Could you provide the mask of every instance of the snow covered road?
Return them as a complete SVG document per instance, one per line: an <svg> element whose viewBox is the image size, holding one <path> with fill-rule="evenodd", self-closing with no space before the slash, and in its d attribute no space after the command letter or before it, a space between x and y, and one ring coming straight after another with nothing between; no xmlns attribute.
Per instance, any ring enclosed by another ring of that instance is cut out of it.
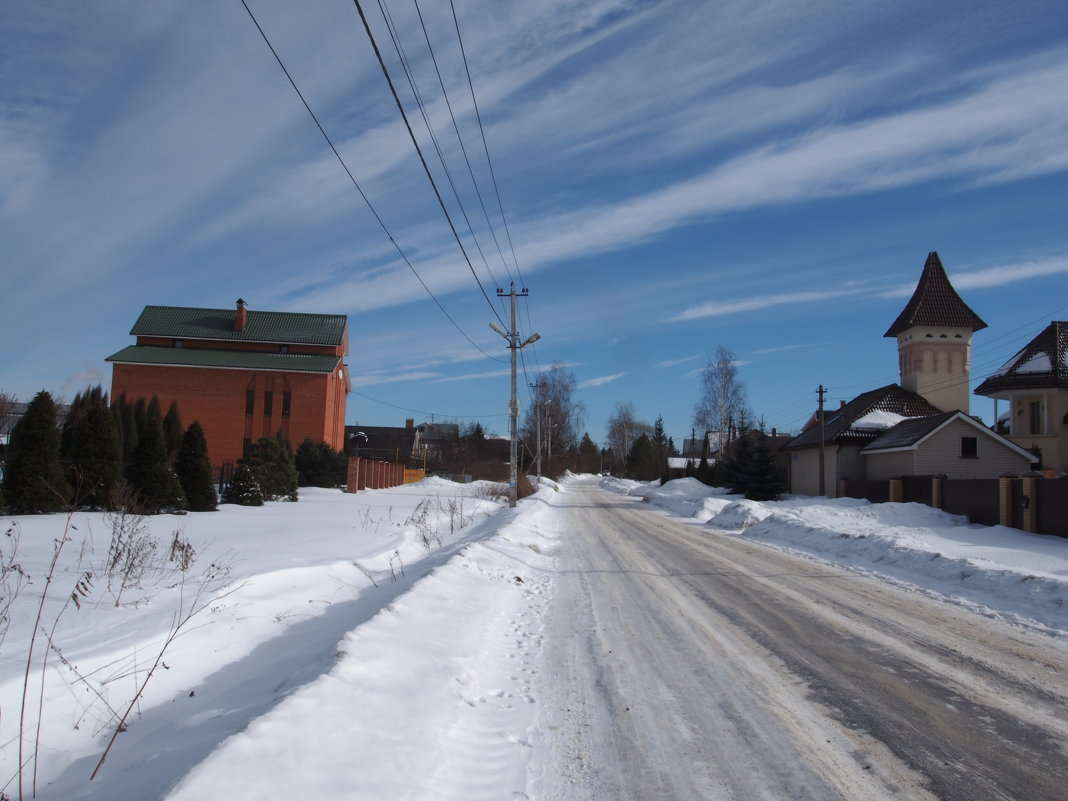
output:
<svg viewBox="0 0 1068 801"><path fill-rule="evenodd" d="M591 480L570 483L558 499L556 526L562 543L553 612L547 628L541 727L545 747L534 756L533 797L548 799L885 799L1062 799L1068 783L1068 685L1068 642L987 618L898 586L674 519L629 497L607 494Z"/></svg>

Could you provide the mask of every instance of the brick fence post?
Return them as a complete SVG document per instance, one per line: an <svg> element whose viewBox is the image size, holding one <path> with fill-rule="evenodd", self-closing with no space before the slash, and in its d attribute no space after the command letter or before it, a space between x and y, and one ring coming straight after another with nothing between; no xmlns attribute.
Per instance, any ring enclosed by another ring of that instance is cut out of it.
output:
<svg viewBox="0 0 1068 801"><path fill-rule="evenodd" d="M939 477L934 477L932 480L931 495L932 499L931 504L934 509L943 509L943 479Z"/></svg>
<svg viewBox="0 0 1068 801"><path fill-rule="evenodd" d="M999 523L1004 526L1011 527L1013 522L1012 493L1012 478L1000 477L998 481Z"/></svg>
<svg viewBox="0 0 1068 801"><path fill-rule="evenodd" d="M900 479L889 479L889 502L902 502L903 498L903 481Z"/></svg>
<svg viewBox="0 0 1068 801"><path fill-rule="evenodd" d="M359 489L358 485L359 479L359 462L358 458L349 457L347 464L346 492L351 493L356 493Z"/></svg>

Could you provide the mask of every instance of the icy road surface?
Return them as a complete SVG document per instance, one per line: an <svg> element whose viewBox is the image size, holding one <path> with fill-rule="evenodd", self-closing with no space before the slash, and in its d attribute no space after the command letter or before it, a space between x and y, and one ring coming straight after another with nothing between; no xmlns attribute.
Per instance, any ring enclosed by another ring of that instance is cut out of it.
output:
<svg viewBox="0 0 1068 801"><path fill-rule="evenodd" d="M571 483L554 506L561 545L556 591L547 628L541 727L544 741L532 764L534 799L746 799L889 799L1063 799L1068 797L1068 644L1063 639L993 620L887 583L671 518L632 498L608 494L589 480Z"/></svg>

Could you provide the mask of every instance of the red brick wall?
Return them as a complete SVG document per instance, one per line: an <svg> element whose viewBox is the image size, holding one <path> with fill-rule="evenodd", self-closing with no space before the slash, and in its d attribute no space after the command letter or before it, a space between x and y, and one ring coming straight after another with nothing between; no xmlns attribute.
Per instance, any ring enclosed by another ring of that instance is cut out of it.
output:
<svg viewBox="0 0 1068 801"><path fill-rule="evenodd" d="M146 365L113 364L112 400L124 393L129 401L157 396L164 412L173 400L177 402L183 425L198 421L204 429L212 464L233 462L242 456L245 438L252 441L281 432L295 449L305 438L325 442L337 450L343 450L346 403L346 382L336 371L329 375ZM255 391L253 414L246 415L246 391ZM265 391L273 392L272 414L265 415ZM283 394L291 393L290 415L283 416Z"/></svg>

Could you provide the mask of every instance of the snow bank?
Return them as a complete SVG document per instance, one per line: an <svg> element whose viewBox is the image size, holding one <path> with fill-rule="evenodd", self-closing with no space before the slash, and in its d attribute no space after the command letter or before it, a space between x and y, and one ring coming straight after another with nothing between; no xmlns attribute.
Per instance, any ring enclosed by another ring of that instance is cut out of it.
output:
<svg viewBox="0 0 1068 801"><path fill-rule="evenodd" d="M298 503L269 503L262 507L221 506L219 512L143 518L143 533L156 544L151 567L120 593L105 564L113 527L102 513L62 515L4 517L0 553L14 557L30 580L14 600L6 632L0 634L0 678L0 767L6 779L17 775L19 716L26 657L42 592L48 587L40 631L52 632L53 649L42 634L35 639L26 729L32 755L41 697L37 798L105 798L115 801L162 797L162 790L226 738L332 667L341 638L398 598L421 577L476 540L490 538L501 515L509 512L482 481L464 485L434 478L401 487L348 495L336 490L302 489ZM160 653L171 626L201 587L200 611L169 646L127 721L130 732L119 736L99 778L86 782L111 732ZM164 558L176 531L197 554L185 575ZM64 544L50 583L46 579L56 543ZM3 595L10 598L17 573L7 572ZM77 603L70 601L80 581Z"/></svg>
<svg viewBox="0 0 1068 801"><path fill-rule="evenodd" d="M607 486L635 495L676 515L687 517L714 530L804 553L937 593L988 615L1036 623L1041 627L1068 633L1068 539L1031 534L1014 529L969 524L968 519L915 503L871 503L863 499L790 496L781 501L757 503L687 478L674 480L658 487L618 482Z"/></svg>

